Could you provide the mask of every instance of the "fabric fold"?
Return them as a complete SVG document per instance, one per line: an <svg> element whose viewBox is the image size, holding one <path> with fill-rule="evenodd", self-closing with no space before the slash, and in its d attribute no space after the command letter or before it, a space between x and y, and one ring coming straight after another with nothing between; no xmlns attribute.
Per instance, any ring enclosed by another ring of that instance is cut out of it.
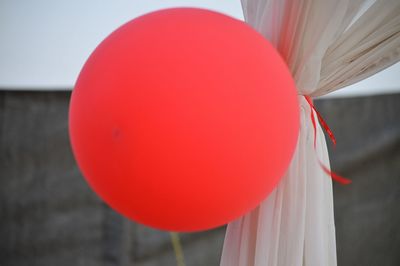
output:
<svg viewBox="0 0 400 266"><path fill-rule="evenodd" d="M299 95L317 96L326 94L363 79L383 69L400 60L400 0L297 0L242 0L242 4L245 20L274 45L286 62L295 80ZM317 124L316 150L313 145L314 137L313 127L310 117L312 110L304 98L299 96L301 120L299 139L293 158L286 173L277 187L257 208L228 225L221 260L221 266L336 266L336 247L333 204L332 180L321 168L318 159L329 168L329 159L324 134L319 124Z"/></svg>

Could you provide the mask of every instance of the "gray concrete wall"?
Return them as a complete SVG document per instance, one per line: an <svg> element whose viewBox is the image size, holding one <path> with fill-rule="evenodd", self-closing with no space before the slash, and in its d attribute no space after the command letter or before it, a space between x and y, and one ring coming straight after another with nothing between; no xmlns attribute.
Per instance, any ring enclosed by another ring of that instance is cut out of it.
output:
<svg viewBox="0 0 400 266"><path fill-rule="evenodd" d="M334 150L330 144L330 155L333 169L347 177L352 179L353 183L348 186L334 185L335 215L338 255L338 265L354 265L383 266L400 265L400 94L355 98L318 101L317 107L334 132L338 142Z"/></svg>
<svg viewBox="0 0 400 266"><path fill-rule="evenodd" d="M78 171L70 150L67 131L67 120L69 92L0 92L0 266L27 265L31 266L76 265L140 265L144 266L163 265L175 265L175 260L168 233L154 230L126 220L111 210L97 198L88 187ZM400 132L400 94L346 99L333 99L317 101L317 107L333 130L338 140L337 148L331 151L333 169L352 179L354 183L348 186L334 185L339 265L400 265ZM210 232L181 235L187 266L218 265L223 239L224 227Z"/></svg>

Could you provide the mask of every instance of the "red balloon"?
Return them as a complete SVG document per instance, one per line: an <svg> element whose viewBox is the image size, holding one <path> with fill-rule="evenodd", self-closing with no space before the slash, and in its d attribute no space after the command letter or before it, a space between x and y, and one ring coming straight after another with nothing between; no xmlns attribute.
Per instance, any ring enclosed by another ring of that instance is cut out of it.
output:
<svg viewBox="0 0 400 266"><path fill-rule="evenodd" d="M243 22L218 13L199 9L178 8L159 11L139 17L122 26L105 39L95 50L82 69L71 98L69 120L70 137L75 157L86 180L98 195L113 208L123 215L140 223L160 229L176 231L195 231L208 229L225 224L253 209L274 189L287 168L296 145L299 127L299 115L297 93L288 68L273 47L260 35Z"/></svg>

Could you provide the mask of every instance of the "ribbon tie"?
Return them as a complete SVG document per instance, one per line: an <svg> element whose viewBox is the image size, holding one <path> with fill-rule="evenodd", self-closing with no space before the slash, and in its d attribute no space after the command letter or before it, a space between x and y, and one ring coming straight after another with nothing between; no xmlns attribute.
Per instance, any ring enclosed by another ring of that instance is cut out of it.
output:
<svg viewBox="0 0 400 266"><path fill-rule="evenodd" d="M310 96L304 96L311 108L311 120L313 125L314 131L314 148L316 151L316 140L317 128L316 121L314 115L314 111L317 116L320 123L327 133L334 146L336 145L336 140L333 133L321 115L316 109ZM330 175L332 179L344 185L350 184L352 181L337 174L332 171L318 158L319 163L322 169L326 174Z"/></svg>

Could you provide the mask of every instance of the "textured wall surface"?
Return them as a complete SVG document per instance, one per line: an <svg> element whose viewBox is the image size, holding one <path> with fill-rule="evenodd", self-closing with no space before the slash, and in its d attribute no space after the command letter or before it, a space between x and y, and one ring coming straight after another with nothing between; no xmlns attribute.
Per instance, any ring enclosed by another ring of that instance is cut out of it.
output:
<svg viewBox="0 0 400 266"><path fill-rule="evenodd" d="M373 266L400 265L400 139L400 94L320 101L317 106L335 134L338 142L336 149L330 149L330 155L333 169L343 175L352 179L353 183L348 186L334 185L335 212L337 243L338 265L364 265Z"/></svg>
<svg viewBox="0 0 400 266"><path fill-rule="evenodd" d="M111 210L96 197L83 180L73 159L68 141L67 122L69 92L0 92L0 265L58 266L125 265L175 265L175 260L168 233L154 230L128 221ZM331 149L332 166L334 170L352 179L354 183L348 186L334 185L339 266L350 265L400 265L400 180L400 94L344 99L329 99L317 101L317 107L334 132L338 141L336 149ZM181 235L187 266L218 265L223 241L224 227L210 232Z"/></svg>

